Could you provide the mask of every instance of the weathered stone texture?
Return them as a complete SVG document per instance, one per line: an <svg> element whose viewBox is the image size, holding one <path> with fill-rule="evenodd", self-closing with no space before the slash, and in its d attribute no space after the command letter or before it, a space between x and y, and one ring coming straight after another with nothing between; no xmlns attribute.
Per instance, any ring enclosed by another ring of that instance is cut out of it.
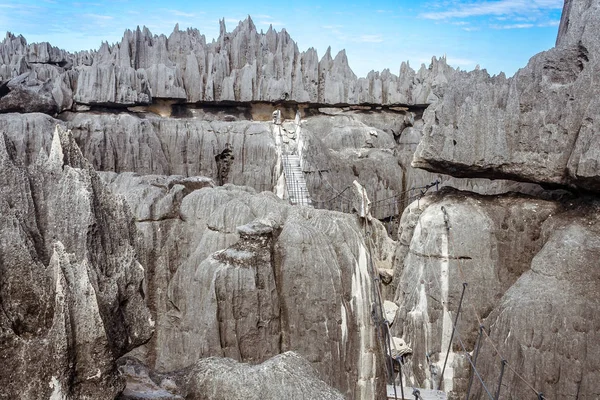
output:
<svg viewBox="0 0 600 400"><path fill-rule="evenodd" d="M600 84L597 79L600 21L600 2L594 1L566 1L556 48L536 55L509 80L502 75L491 77L484 71L456 74L446 88L444 97L428 108L424 115L424 136L415 154L413 166L446 173L459 177L507 178L516 180L558 185L576 186L583 189L599 191L600 176L597 162L600 153L597 144L599 98Z"/></svg>
<svg viewBox="0 0 600 400"><path fill-rule="evenodd" d="M514 195L490 197L444 191L435 196L430 196L412 204L403 214L395 262L396 302L399 308L393 329L414 351L407 369L407 378L420 387L438 386L454 319L464 282L467 283L458 330L462 341L472 352L480 322L495 308L506 291L529 268L532 258L545 245L541 233L542 223L560 209L558 203ZM462 350L456 337L444 378L446 390L464 394L466 382L461 381L460 376L468 376L468 370L461 374L461 368L467 368L468 362L461 360Z"/></svg>
<svg viewBox="0 0 600 400"><path fill-rule="evenodd" d="M110 173L103 176L112 189L124 194L136 213L137 224L144 237L143 249L152 249L142 259L146 266L150 306L157 314L156 333L148 344L136 350L134 355L161 371L177 370L191 365L201 358L212 356L229 357L242 362L262 362L290 349L304 356L317 370L321 379L351 398L370 398L379 390L375 379L380 359L369 305L372 291L367 262L368 256L358 225L353 216L329 211L290 207L268 191L258 194L252 189L229 185L185 191L182 184L168 184L173 178L153 176L141 177L129 173L117 175Z"/></svg>
<svg viewBox="0 0 600 400"><path fill-rule="evenodd" d="M136 258L134 247L137 238L131 215L124 201L108 192L96 174L83 157L70 134L57 127L52 142L49 156L42 150L35 163L25 168L17 157L17 150L3 133L0 137L0 297L4 310L0 315L0 358L5 365L0 380L2 398L82 398L97 399L114 396L122 390L124 382L116 372L114 359L148 340L153 332L153 321L144 301L144 270Z"/></svg>
<svg viewBox="0 0 600 400"><path fill-rule="evenodd" d="M542 237L544 245L532 261L531 266L507 292L487 320L491 330L491 340L521 376L548 398L567 398L594 399L600 391L598 351L600 324L600 302L597 295L600 289L600 278L597 261L600 254L599 227L599 211L597 201L590 204L578 204L578 209L551 217L543 224ZM487 380L492 382L499 374L500 360L491 346L486 343L482 348L480 368ZM522 398L533 396L531 389L509 370L504 379L506 386L503 390L503 395L508 398Z"/></svg>
<svg viewBox="0 0 600 400"><path fill-rule="evenodd" d="M386 70L381 73L372 72L365 78L357 78L350 68L344 50L333 59L329 49L320 61L315 50L300 51L285 29L277 32L271 28L265 33L257 31L251 19L247 18L231 32L226 31L225 24L221 20L220 35L216 42L206 44L206 38L195 29L180 31L177 25L169 37L152 35L147 28L126 31L121 42L110 46L104 42L97 51L71 54L44 43L28 45L24 38L9 33L0 45L0 82L7 81L6 90L0 90L0 111L43 112L50 114L70 109L75 104L125 106L150 103L157 99L172 99L184 102L255 101L293 101L305 103L348 104L370 103L385 104L427 104L437 99L455 70L447 65L444 59L433 58L431 68L422 67L416 72L403 62L398 77ZM32 100L24 103L25 94Z"/></svg>

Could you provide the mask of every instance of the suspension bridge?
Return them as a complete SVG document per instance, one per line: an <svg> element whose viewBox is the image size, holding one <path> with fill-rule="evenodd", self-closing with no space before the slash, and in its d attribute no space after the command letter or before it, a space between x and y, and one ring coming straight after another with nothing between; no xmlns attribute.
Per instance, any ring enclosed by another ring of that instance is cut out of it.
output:
<svg viewBox="0 0 600 400"><path fill-rule="evenodd" d="M363 218L363 228L369 256L368 262L373 291L372 316L377 332L380 348L384 349L386 355L387 387L387 398L397 400L413 399L418 400L444 400L448 398L444 386L444 376L453 345L458 344L470 366L470 376L465 399L470 400L475 392L476 385L480 385L481 397L493 400L499 400L502 393L504 376L507 370L522 382L531 392L531 399L550 400L525 379L499 350L490 337L481 317L471 303L471 311L479 323L479 330L475 348L469 352L457 327L462 310L462 305L468 282L463 270L460 258L456 258L456 267L463 282L460 300L452 318L452 311L445 309L452 324L452 331L448 344L443 365L437 387L427 388L404 386L402 367L405 363L404 356L400 355L395 347L395 341L390 331L391 322L386 319L381 291L379 274L373 262L373 227L367 218ZM356 212L359 205L369 201L349 186L337 189L328 181L318 169L321 180L331 189L332 195L325 199L316 199L311 197L303 172L301 155L294 151L290 152L280 150L283 172L288 199L291 204L351 213ZM432 188L439 189L440 182L437 180L427 185L414 187L390 197L369 203L369 209L372 215L394 215L397 219L402 213L404 206L425 196ZM490 346L500 366L499 376L485 379L477 368L478 357L484 344ZM449 216L446 209L442 206L443 221L451 252L454 245Z"/></svg>

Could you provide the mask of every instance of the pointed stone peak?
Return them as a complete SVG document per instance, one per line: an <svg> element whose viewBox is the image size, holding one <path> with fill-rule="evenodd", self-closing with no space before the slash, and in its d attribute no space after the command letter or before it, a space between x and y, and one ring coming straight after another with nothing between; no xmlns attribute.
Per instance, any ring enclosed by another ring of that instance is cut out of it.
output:
<svg viewBox="0 0 600 400"><path fill-rule="evenodd" d="M328 47L324 55L323 56L322 61L323 59L332 60L331 51L331 46L328 46Z"/></svg>
<svg viewBox="0 0 600 400"><path fill-rule="evenodd" d="M348 65L348 61L347 56L345 49L342 49L342 50L338 52L334 60L336 63L340 63L343 65Z"/></svg>
<svg viewBox="0 0 600 400"><path fill-rule="evenodd" d="M48 157L48 165L49 169L62 169L63 165L64 155L60 137L60 133L63 129L58 123L55 127L49 156Z"/></svg>
<svg viewBox="0 0 600 400"><path fill-rule="evenodd" d="M220 30L219 37L223 37L226 35L227 31L226 32L225 18L219 20Z"/></svg>

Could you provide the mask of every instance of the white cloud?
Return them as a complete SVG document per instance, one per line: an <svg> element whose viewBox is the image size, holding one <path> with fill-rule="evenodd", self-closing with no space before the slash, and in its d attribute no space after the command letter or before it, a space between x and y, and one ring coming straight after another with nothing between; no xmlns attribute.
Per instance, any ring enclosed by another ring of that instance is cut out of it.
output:
<svg viewBox="0 0 600 400"><path fill-rule="evenodd" d="M424 13L420 16L427 19L440 20L454 18L464 18L480 16L487 16L491 15L498 16L520 14L528 14L532 12L538 12L542 10L561 10L563 5L563 0L500 0L498 1L490 1L465 3L450 10Z"/></svg>
<svg viewBox="0 0 600 400"><path fill-rule="evenodd" d="M496 29L526 29L531 28L535 26L534 24L526 23L522 24L518 24L498 25L491 25L491 28Z"/></svg>
<svg viewBox="0 0 600 400"><path fill-rule="evenodd" d="M384 41L383 36L381 35L360 35L356 40L357 42L362 43L380 43Z"/></svg>
<svg viewBox="0 0 600 400"><path fill-rule="evenodd" d="M541 27L556 27L560 25L560 20L550 20L552 21L548 21L540 23L536 26Z"/></svg>
<svg viewBox="0 0 600 400"><path fill-rule="evenodd" d="M477 27L465 27L461 29L465 30L463 31L469 32L478 31L481 29Z"/></svg>
<svg viewBox="0 0 600 400"><path fill-rule="evenodd" d="M90 13L82 15L89 18L97 19L96 20L106 21L114 19L114 17L109 15L105 15Z"/></svg>
<svg viewBox="0 0 600 400"><path fill-rule="evenodd" d="M189 13L177 10L170 10L168 11L174 15L184 17L195 17L195 14L193 13Z"/></svg>

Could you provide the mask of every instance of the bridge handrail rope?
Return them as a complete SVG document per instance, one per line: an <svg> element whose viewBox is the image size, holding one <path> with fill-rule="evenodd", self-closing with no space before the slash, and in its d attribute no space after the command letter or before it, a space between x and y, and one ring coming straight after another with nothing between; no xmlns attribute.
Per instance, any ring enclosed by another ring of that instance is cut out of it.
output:
<svg viewBox="0 0 600 400"><path fill-rule="evenodd" d="M420 196L424 196L427 191L433 187L438 188L440 183L442 182L438 179L429 184L422 186L417 187L413 187L398 193L396 195L386 198L374 201L370 204L372 208L374 204L388 200L398 198L404 198L404 194L417 190L422 189L421 193L415 196L411 196L411 198ZM314 166L308 161L304 160L304 165L306 168L315 170L319 175L322 181L331 189L339 195L353 186L350 185L347 186L340 191L333 186L323 175L323 171L319 169ZM345 199L349 201L353 201L353 199Z"/></svg>
<svg viewBox="0 0 600 400"><path fill-rule="evenodd" d="M369 255L368 259L369 273L373 282L373 297L375 298L374 311L375 322L377 331L380 332L380 325L384 334L377 336L384 341L384 347L387 354L387 360L389 363L386 368L388 371L388 376L393 385L394 393L394 398L398 400L396 383L394 377L393 355L392 352L393 339L389 327L389 322L385 317L381 292L379 285L379 278L373 262L373 250L374 244L371 236L372 232L369 228L369 223L368 218L364 218L364 224L363 226L366 244ZM402 371L400 366L400 383L401 399L404 399L404 392L402 384Z"/></svg>
<svg viewBox="0 0 600 400"><path fill-rule="evenodd" d="M505 364L513 373L513 374L529 387L536 395L540 399L548 400L541 391L539 391L528 381L512 367L507 358L503 357L486 330L483 328L483 332L486 342L489 342L496 356L500 359L504 366ZM444 214L444 222L446 226L446 229L449 240L453 248L455 248L454 239L450 232L449 217L446 210L442 205L442 211ZM460 257L457 257L457 264L459 273L463 282L466 282L466 277L463 270ZM470 304L473 313L475 316L480 326L484 326L482 320L473 303Z"/></svg>
<svg viewBox="0 0 600 400"><path fill-rule="evenodd" d="M460 333L456 327L453 322L453 327L456 331L456 335L459 342L463 351L473 370L485 391L488 396L489 396L491 400L497 399L491 393L485 384L470 355L465 346Z"/></svg>

